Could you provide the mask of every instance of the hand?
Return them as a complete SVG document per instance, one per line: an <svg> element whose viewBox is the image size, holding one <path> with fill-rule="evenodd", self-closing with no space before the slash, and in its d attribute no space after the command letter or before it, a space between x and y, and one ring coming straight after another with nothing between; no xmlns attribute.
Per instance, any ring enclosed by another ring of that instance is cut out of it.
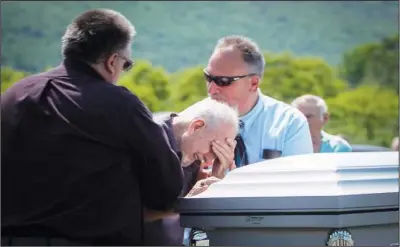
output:
<svg viewBox="0 0 400 247"><path fill-rule="evenodd" d="M191 197L199 194L203 192L208 189L209 185L210 185L221 180L221 179L214 177L209 177L198 181L191 190L186 196L187 197Z"/></svg>
<svg viewBox="0 0 400 247"><path fill-rule="evenodd" d="M144 208L143 210L144 220L145 222L149 222L154 221L173 215L177 215L178 214L174 212L174 209L172 209L165 211L160 211Z"/></svg>
<svg viewBox="0 0 400 247"><path fill-rule="evenodd" d="M207 164L204 157L200 154L197 154L195 155L196 159L200 161L200 167L198 172L196 181L198 181L204 179L205 179L211 176L211 171L207 169L206 170Z"/></svg>
<svg viewBox="0 0 400 247"><path fill-rule="evenodd" d="M228 139L227 138L226 143L222 143L218 140L214 141L212 144L212 149L214 153L215 153L217 157L214 162L212 169L212 175L221 179L225 176L225 172L228 170L232 170L237 167L236 166L234 160L234 152L236 144L236 140Z"/></svg>

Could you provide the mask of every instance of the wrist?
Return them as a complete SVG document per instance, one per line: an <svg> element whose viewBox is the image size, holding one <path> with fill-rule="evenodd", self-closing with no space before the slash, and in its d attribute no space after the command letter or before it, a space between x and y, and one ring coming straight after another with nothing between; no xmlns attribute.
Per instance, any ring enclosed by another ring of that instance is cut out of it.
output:
<svg viewBox="0 0 400 247"><path fill-rule="evenodd" d="M220 169L217 171L213 170L211 173L211 176L216 177L220 179L224 178L226 174L226 170L224 169Z"/></svg>

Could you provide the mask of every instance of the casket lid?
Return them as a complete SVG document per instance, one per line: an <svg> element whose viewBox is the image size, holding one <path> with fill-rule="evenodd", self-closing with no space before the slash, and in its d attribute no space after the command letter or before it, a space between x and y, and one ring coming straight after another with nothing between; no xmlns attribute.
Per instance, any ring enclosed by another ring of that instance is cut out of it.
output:
<svg viewBox="0 0 400 247"><path fill-rule="evenodd" d="M210 186L208 190L194 197L181 199L178 206L178 211L182 213L189 212L254 211L305 211L309 210L316 211L339 211L399 207L398 195L399 189L399 161L398 152L350 153L324 153L284 157L265 161L238 168L231 172L221 181Z"/></svg>

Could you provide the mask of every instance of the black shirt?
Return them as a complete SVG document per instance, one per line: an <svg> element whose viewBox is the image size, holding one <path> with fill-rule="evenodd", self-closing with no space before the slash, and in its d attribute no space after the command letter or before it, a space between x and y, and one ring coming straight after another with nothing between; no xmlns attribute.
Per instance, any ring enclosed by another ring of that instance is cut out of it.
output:
<svg viewBox="0 0 400 247"><path fill-rule="evenodd" d="M171 208L183 187L183 175L178 156L171 147L164 130L152 120L152 115L137 97L124 88L106 82L89 66L77 60L65 60L62 65L48 72L28 77L15 84L1 96L1 156L2 160L1 183L2 214L1 221L3 235L10 234L39 235L54 234L95 244L122 245L143 245L143 207L158 210L165 210Z"/></svg>
<svg viewBox="0 0 400 247"><path fill-rule="evenodd" d="M184 228L180 226L180 222L179 215L173 215L151 222L145 223L144 227L145 231L145 245L152 246L177 246L182 245L183 241L184 233ZM197 177L200 167L200 162L193 162L190 166L183 168L184 174L184 187L181 194L182 198L190 191L197 181ZM165 131L170 141L171 147L176 151L181 159L181 152L173 132L172 125L172 118L178 115L172 113L169 117L165 118L156 118L155 121L161 124Z"/></svg>

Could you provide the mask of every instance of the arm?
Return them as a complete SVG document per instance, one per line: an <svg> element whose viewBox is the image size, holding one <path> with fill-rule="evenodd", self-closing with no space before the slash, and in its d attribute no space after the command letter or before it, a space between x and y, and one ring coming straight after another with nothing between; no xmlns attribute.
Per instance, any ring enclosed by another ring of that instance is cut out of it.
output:
<svg viewBox="0 0 400 247"><path fill-rule="evenodd" d="M183 189L181 195L183 197L189 193L197 182L200 169L199 161L194 161L190 166L186 167L183 168L184 178L184 182ZM146 222L149 222L161 219L162 218L176 214L173 208L168 210L161 211L153 210L146 208L144 208L144 218Z"/></svg>
<svg viewBox="0 0 400 247"><path fill-rule="evenodd" d="M202 179L196 182L196 183L190 191L185 197L187 198L192 197L201 193L207 190L210 185L221 180L221 179L214 177L207 177L209 178ZM144 218L146 222L149 222L161 219L168 216L174 215L178 214L173 209L166 211L159 211L144 209Z"/></svg>
<svg viewBox="0 0 400 247"><path fill-rule="evenodd" d="M292 120L289 124L287 132L285 136L284 145L282 156L287 156L313 153L313 148L311 136L308 123L306 119L301 113L294 115Z"/></svg>
<svg viewBox="0 0 400 247"><path fill-rule="evenodd" d="M345 140L341 140L338 144L335 149L335 152L352 152L352 148Z"/></svg>
<svg viewBox="0 0 400 247"><path fill-rule="evenodd" d="M131 152L138 153L145 157L146 162L133 163L137 166L133 168L137 173L142 199L145 206L149 209L164 211L171 208L181 192L183 185L183 176L179 158L170 145L166 134L162 127L153 121L152 115L145 105L134 95L127 90L123 88L126 99L126 111L124 111L125 116L120 119L126 119L122 125L121 131L127 145Z"/></svg>

